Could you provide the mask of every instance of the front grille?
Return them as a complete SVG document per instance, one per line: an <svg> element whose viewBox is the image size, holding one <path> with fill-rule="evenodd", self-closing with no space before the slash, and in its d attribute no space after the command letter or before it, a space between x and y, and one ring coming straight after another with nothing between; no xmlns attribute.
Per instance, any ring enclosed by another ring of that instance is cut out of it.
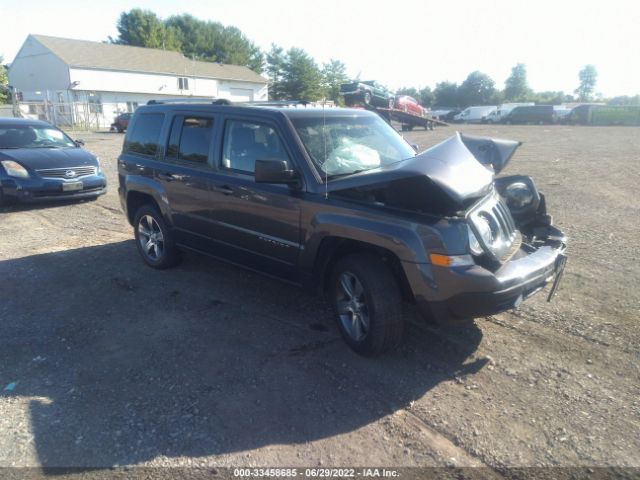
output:
<svg viewBox="0 0 640 480"><path fill-rule="evenodd" d="M38 174L42 177L47 178L58 178L67 179L71 180L77 178L94 175L97 173L97 168L93 166L86 166L81 167L62 168L48 169L44 169L36 170Z"/></svg>
<svg viewBox="0 0 640 480"><path fill-rule="evenodd" d="M485 251L496 261L503 263L509 260L519 249L522 243L522 237L516 226L512 216L504 201L495 191L494 193L475 206L468 214L468 219L472 225L476 226L474 233ZM491 227L492 237L490 242L485 242L479 232L478 224L483 221Z"/></svg>

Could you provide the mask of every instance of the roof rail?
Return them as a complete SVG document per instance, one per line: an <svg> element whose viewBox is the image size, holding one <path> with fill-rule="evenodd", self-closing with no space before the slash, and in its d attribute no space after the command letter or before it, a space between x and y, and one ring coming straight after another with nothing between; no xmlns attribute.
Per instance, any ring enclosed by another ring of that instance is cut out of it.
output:
<svg viewBox="0 0 640 480"><path fill-rule="evenodd" d="M176 98L174 99L163 99L157 100L153 99L148 101L146 105L156 105L176 103L189 103L204 104L227 105L231 105L234 103L227 99L206 99L184 98Z"/></svg>
<svg viewBox="0 0 640 480"><path fill-rule="evenodd" d="M280 107L284 107L302 105L307 106L310 102L303 100L272 100L270 101L256 101L238 102L243 105L252 106L261 106Z"/></svg>
<svg viewBox="0 0 640 480"><path fill-rule="evenodd" d="M225 105L250 106L257 107L294 107L299 105L306 106L310 104L310 102L302 100L285 100L261 101L232 102L231 100L221 98L217 99L199 99L189 98L183 99L178 98L174 99L163 99L157 100L153 99L148 101L146 105L176 104L185 103L202 104Z"/></svg>

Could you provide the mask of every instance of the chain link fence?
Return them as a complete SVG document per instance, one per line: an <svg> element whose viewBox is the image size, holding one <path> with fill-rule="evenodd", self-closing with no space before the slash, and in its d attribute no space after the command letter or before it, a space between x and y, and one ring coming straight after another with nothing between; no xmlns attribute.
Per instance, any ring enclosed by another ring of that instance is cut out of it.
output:
<svg viewBox="0 0 640 480"><path fill-rule="evenodd" d="M81 102L58 103L49 101L41 101L39 102L15 102L12 108L14 117L43 120L65 130L110 130L112 124L117 116L129 111L127 103L103 103Z"/></svg>

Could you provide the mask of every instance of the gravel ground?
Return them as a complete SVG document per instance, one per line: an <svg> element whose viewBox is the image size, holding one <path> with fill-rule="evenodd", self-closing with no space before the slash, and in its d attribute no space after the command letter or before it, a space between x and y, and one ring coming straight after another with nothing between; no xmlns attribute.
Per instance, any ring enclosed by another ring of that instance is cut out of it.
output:
<svg viewBox="0 0 640 480"><path fill-rule="evenodd" d="M640 264L637 260L640 207L638 192L640 136L634 128L460 126L463 132L520 140L524 143L505 173L530 173L547 197L549 211L570 238L569 261L562 286L552 304L541 293L513 312L481 319L462 330L443 330L412 323L402 348L378 359L361 359L345 347L323 301L286 285L191 253L179 268L160 272L145 267L139 258L117 197L116 159L123 137L118 134L85 134L86 148L99 155L110 182L110 192L95 202L5 208L0 215L0 466L44 466L111 467L115 465L174 466L328 466L353 465L418 466L488 466L495 476L508 467L545 466L595 466L640 467L639 296ZM454 127L406 133L409 140L426 147L454 133ZM407 308L407 319L417 321L414 310Z"/></svg>

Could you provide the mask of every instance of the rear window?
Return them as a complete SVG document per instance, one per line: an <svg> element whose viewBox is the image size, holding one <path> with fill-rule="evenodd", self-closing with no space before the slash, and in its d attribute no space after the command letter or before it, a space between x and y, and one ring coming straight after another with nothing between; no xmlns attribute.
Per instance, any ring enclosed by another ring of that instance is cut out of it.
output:
<svg viewBox="0 0 640 480"><path fill-rule="evenodd" d="M138 116L133 127L127 136L124 147L126 151L133 153L144 155L154 156L157 152L160 135L164 119L164 114L160 113L145 113Z"/></svg>

